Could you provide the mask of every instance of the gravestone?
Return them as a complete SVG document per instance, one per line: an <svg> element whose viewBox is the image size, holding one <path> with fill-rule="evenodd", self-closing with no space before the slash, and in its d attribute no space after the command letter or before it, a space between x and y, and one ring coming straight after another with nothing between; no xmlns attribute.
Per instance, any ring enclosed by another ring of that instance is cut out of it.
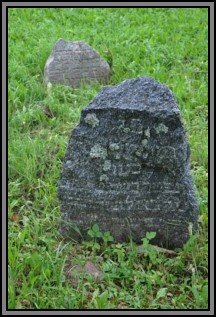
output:
<svg viewBox="0 0 216 317"><path fill-rule="evenodd" d="M79 235L76 230L78 228L85 239L87 236L87 229L94 224L98 224L102 231L110 231L117 242L129 241L130 237L139 244L147 232L156 231L156 236L152 243L162 247L171 248L182 247L189 237L189 228L197 229L198 206L192 178L190 174L189 155L189 147L181 119L179 108L171 91L165 86L151 78L145 77L141 77L124 81L118 85L105 87L88 106L82 110L80 124L73 129L63 164L62 175L59 183L58 194L61 201L62 216L61 231L63 235L78 239Z"/></svg>
<svg viewBox="0 0 216 317"><path fill-rule="evenodd" d="M63 84L68 85L74 87L78 87L82 83L89 83L93 81L96 81L100 83L106 83L109 77L110 73L110 69L109 64L100 57L97 51L84 42L73 42L67 41L60 39L55 44L52 52L47 61L45 65L44 77L46 83Z"/></svg>

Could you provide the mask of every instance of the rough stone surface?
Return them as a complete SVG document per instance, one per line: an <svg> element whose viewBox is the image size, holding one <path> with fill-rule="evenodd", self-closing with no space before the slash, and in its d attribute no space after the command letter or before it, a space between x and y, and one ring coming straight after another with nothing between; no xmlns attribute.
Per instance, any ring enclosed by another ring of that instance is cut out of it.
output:
<svg viewBox="0 0 216 317"><path fill-rule="evenodd" d="M79 285L82 274L82 273L87 274L93 277L95 281L100 281L102 280L104 275L98 263L95 263L90 260L87 261L83 267L79 264L75 264L73 260L74 259L68 259L65 264L64 271L65 279L70 283L72 287L76 287Z"/></svg>
<svg viewBox="0 0 216 317"><path fill-rule="evenodd" d="M58 193L62 206L62 217L61 232L66 236L77 239L79 235L75 229L78 227L84 238L89 227L97 223L101 230L111 232L117 242L127 241L131 238L139 244L147 232L156 231L156 236L151 242L156 245L168 248L182 247L189 237L189 226L196 230L197 226L198 207L189 165L189 148L180 114L180 110L172 93L166 86L148 77L141 77L127 80L118 85L105 87L89 105L82 110L80 124L73 130L65 156L61 179L59 183Z"/></svg>
<svg viewBox="0 0 216 317"><path fill-rule="evenodd" d="M67 41L60 39L56 43L51 54L48 59L45 66L45 81L48 85L48 83L64 84L74 87L78 87L82 82L89 83L93 81L97 81L101 83L107 82L110 72L110 68L107 62L101 59L97 51L92 48L84 42L73 42Z"/></svg>

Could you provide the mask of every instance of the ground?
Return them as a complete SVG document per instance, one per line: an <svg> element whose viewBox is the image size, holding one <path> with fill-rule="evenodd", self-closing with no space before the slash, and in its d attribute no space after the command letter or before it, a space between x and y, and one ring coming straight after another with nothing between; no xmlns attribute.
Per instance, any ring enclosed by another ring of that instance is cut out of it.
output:
<svg viewBox="0 0 216 317"><path fill-rule="evenodd" d="M110 309L207 309L208 302L208 132L208 13L206 8L103 8L99 9L67 8L9 8L8 19L8 193L8 308L13 309ZM116 244L109 233L102 233L96 225L89 230L89 241L84 241L80 244L64 241L59 233L60 207L56 191L63 159L72 128L79 122L80 112L97 94L104 85L95 84L74 89L62 86L45 86L43 76L44 66L54 44L60 38L77 41L85 41L99 52L112 66L112 75L109 84L116 84L126 79L141 76L149 76L169 86L175 95L180 108L187 132L191 150L191 167L199 202L199 232L191 237L185 247L173 254L156 250L149 244L155 233L149 233L143 240L143 252L139 252L133 242L126 244ZM95 274L90 274L91 269L101 272L101 279L95 278ZM75 265L79 268L76 273L68 274Z"/></svg>

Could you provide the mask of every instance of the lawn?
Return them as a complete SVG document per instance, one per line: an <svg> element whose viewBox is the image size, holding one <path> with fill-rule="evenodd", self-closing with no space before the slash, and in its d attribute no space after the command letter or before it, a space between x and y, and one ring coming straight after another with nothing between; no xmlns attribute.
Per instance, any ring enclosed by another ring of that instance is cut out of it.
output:
<svg viewBox="0 0 216 317"><path fill-rule="evenodd" d="M8 17L8 309L208 309L208 114L208 13L207 8L51 8L9 8ZM126 79L141 76L149 76L169 86L175 95L181 111L191 149L191 168L199 202L199 231L193 235L183 249L176 250L175 254L160 252L151 246L151 232L144 238L145 252L141 252L133 242L120 244L112 242L112 238L95 226L89 233L90 240L81 243L65 242L58 232L60 217L60 203L57 197L57 184L60 177L62 163L72 128L79 123L80 112L97 94L103 86L99 84L84 85L78 89L57 85L53 85L49 94L43 80L44 66L54 44L60 38L73 41L83 40L97 50L105 60L112 64L112 76L109 84L116 84ZM96 277L85 270L86 264L101 273ZM99 231L101 240L96 239Z"/></svg>

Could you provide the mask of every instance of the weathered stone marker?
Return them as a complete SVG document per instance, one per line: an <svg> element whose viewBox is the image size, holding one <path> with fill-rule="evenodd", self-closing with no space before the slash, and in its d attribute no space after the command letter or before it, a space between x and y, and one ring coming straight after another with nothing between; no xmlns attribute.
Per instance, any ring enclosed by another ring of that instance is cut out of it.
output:
<svg viewBox="0 0 216 317"><path fill-rule="evenodd" d="M189 148L181 120L179 108L171 91L164 85L148 77L141 77L127 80L118 85L105 87L89 105L82 110L80 123L72 132L63 165L63 169L58 191L62 206L62 217L61 232L65 235L77 239L78 235L73 226L77 226L85 238L88 227L97 223L102 230L111 232L116 241L127 241L131 238L139 244L146 233L153 231L157 233L156 237L152 242L160 246L170 248L181 247L187 240L189 236L189 226L193 225L193 229L196 230L197 224L198 207L192 179L189 168Z"/></svg>
<svg viewBox="0 0 216 317"><path fill-rule="evenodd" d="M45 69L44 74L46 84L50 83L63 84L68 85L74 87L78 87L82 82L89 83L93 81L98 81L99 83L103 83L107 82L110 73L110 69L109 64L100 57L97 51L92 48L84 42L75 42L65 41L60 39L55 44L52 52L47 61L45 65Z"/></svg>

